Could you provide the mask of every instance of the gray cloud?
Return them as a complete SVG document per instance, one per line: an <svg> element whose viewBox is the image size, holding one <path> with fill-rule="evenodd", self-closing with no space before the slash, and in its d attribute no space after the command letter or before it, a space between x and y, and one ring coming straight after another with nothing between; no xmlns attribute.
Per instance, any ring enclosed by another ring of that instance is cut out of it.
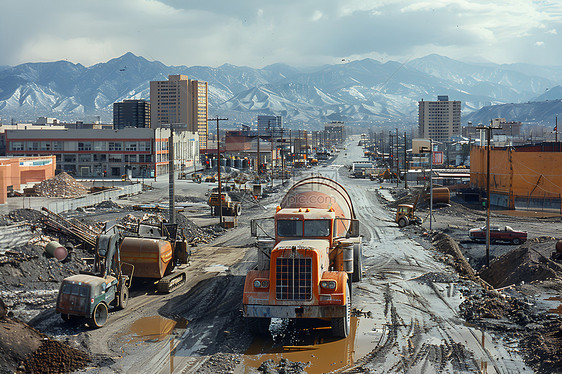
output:
<svg viewBox="0 0 562 374"><path fill-rule="evenodd" d="M59 0L54 2L38 0L4 1L0 18L0 65L39 61L67 60L88 65L106 61L129 51L147 58L175 65L205 65L216 66L226 63L258 67L277 62L283 62L294 65L313 65L367 57L400 60L436 53L459 59L485 59L499 63L523 62L556 65L562 60L562 37L556 31L562 24L562 5L557 1L498 0L493 2L486 0L325 0L244 1L210 0L199 2L180 0L102 0L94 1Z"/></svg>

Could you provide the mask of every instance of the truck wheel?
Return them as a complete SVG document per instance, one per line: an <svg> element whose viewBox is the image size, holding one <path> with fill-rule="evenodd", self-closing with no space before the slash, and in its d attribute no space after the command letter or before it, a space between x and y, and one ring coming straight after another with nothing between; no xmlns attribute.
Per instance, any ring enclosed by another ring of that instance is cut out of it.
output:
<svg viewBox="0 0 562 374"><path fill-rule="evenodd" d="M269 328L271 320L270 318L266 318L248 317L247 319L246 317L248 330L254 335L259 336L265 336L269 334Z"/></svg>
<svg viewBox="0 0 562 374"><path fill-rule="evenodd" d="M521 244L521 240L518 238L514 238L513 237L512 242L515 245L519 245Z"/></svg>
<svg viewBox="0 0 562 374"><path fill-rule="evenodd" d="M409 223L409 221L407 217L401 217L398 222L398 224L400 227L404 227L408 225Z"/></svg>
<svg viewBox="0 0 562 374"><path fill-rule="evenodd" d="M108 314L108 309L106 304L102 302L98 303L100 304L97 304L93 312L91 317L89 318L88 323L90 327L94 327L99 328L103 326L107 320Z"/></svg>
<svg viewBox="0 0 562 374"><path fill-rule="evenodd" d="M348 336L350 329L351 309L351 305L350 291L349 286L346 285L346 297L345 312L345 316L337 318L331 319L332 330L332 334L337 337L345 338Z"/></svg>
<svg viewBox="0 0 562 374"><path fill-rule="evenodd" d="M128 303L129 295L129 290L128 288L124 283L121 287L119 294L118 301L118 305L117 305L119 309L124 309L127 307Z"/></svg>
<svg viewBox="0 0 562 374"><path fill-rule="evenodd" d="M353 263L353 268L352 281L355 282L360 282L362 279L362 273L363 269L362 262L362 243L360 242L354 244L354 249L353 256L354 254Z"/></svg>

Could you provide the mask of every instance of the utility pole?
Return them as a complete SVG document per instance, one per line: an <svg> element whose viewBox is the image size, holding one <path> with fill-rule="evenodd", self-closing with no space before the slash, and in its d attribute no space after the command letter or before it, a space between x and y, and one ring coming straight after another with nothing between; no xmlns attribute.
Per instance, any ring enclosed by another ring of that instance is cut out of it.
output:
<svg viewBox="0 0 562 374"><path fill-rule="evenodd" d="M405 169L404 184L404 188L406 189L408 188L407 179L408 170L407 151L407 134L408 133L404 132L404 165Z"/></svg>
<svg viewBox="0 0 562 374"><path fill-rule="evenodd" d="M433 145L431 137L430 140L430 231L432 231L433 211L433 179L432 181L433 175Z"/></svg>
<svg viewBox="0 0 562 374"><path fill-rule="evenodd" d="M175 221L175 185L174 154L174 131L173 126L174 125L170 124L170 134L168 142L168 152L169 162L168 166L169 176L169 222L174 225Z"/></svg>
<svg viewBox="0 0 562 374"><path fill-rule="evenodd" d="M487 210L486 237L486 266L489 266L490 246L490 199L490 168L491 134L493 129L498 129L501 127L492 128L492 119L489 126L479 126L475 129L486 130L487 146L487 161L486 184L486 206Z"/></svg>
<svg viewBox="0 0 562 374"><path fill-rule="evenodd" d="M399 143L398 132L398 128L396 128L396 172L397 178L396 183L398 188L399 184L399 177L400 173L399 160Z"/></svg>
<svg viewBox="0 0 562 374"><path fill-rule="evenodd" d="M220 142L219 125L219 121L223 120L224 121L229 119L227 118L220 118L218 117L207 119L207 121L216 121L216 128L217 138L216 142L217 146L217 158L218 180L218 187L219 209L219 226L223 227L222 196L221 170L220 160L221 156L220 151Z"/></svg>
<svg viewBox="0 0 562 374"><path fill-rule="evenodd" d="M257 125L257 155L256 172L259 179L260 173L260 163L261 159L260 154L260 135L259 122Z"/></svg>

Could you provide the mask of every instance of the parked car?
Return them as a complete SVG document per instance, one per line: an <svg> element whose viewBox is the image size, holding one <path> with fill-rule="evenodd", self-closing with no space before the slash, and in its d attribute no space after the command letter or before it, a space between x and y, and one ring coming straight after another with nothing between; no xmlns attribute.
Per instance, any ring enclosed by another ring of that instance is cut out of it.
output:
<svg viewBox="0 0 562 374"><path fill-rule="evenodd" d="M527 240L527 232L515 230L509 226L500 227L498 226L490 226L490 242L493 243L499 241L506 242L510 242L516 245L519 245ZM476 228L469 230L469 238L474 241L486 241L486 225L480 228Z"/></svg>

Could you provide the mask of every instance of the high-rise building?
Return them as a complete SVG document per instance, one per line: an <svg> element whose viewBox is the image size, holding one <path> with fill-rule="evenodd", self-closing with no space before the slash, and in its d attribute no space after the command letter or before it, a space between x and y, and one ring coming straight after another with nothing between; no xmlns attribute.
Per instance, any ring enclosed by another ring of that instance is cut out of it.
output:
<svg viewBox="0 0 562 374"><path fill-rule="evenodd" d="M419 101L418 131L421 138L430 139L440 142L448 142L452 137L461 135L461 101L450 101L447 95L439 95L437 101Z"/></svg>
<svg viewBox="0 0 562 374"><path fill-rule="evenodd" d="M196 125L196 128L199 134L200 144L200 149L206 149L208 144L208 83L203 81L193 80L189 80L189 85L188 85L190 93L189 97L190 101L188 112L190 116L189 120Z"/></svg>
<svg viewBox="0 0 562 374"><path fill-rule="evenodd" d="M279 137L282 132L283 125L281 116L267 115L258 115L257 119L257 123L260 134L266 135L272 134Z"/></svg>
<svg viewBox="0 0 562 374"><path fill-rule="evenodd" d="M150 103L145 100L125 100L122 102L114 103L113 108L113 124L115 129L122 129L126 127L149 128L150 127Z"/></svg>
<svg viewBox="0 0 562 374"><path fill-rule="evenodd" d="M208 87L207 82L193 80L189 80L186 75L169 75L167 81L150 81L150 88L151 110L151 123L152 127L159 127L165 124L185 124L187 130L199 133L200 143L200 148L207 148L208 129L207 125L208 107Z"/></svg>

